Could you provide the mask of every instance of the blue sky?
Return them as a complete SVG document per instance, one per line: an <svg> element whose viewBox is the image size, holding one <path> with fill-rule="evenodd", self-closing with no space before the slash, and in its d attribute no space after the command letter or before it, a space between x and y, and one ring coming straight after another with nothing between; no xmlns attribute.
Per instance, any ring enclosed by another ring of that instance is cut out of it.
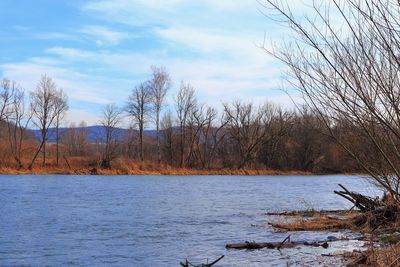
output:
<svg viewBox="0 0 400 267"><path fill-rule="evenodd" d="M282 82L282 66L258 47L263 43L265 32L269 43L282 37L282 28L277 27L258 10L262 8L256 0L200 0L70 0L66 1L48 0L0 0L0 77L16 80L25 90L34 90L41 75L46 74L54 78L58 86L64 89L69 96L70 106L68 121L78 123L83 119L89 124L96 124L103 105L112 102L122 106L134 85L148 78L151 65L164 66L170 73L173 80L173 87L167 101L172 103L181 80L189 81L195 88L200 101L219 106L222 101L230 101L235 99L250 100L258 102L268 100L290 106L290 99L279 89Z"/></svg>

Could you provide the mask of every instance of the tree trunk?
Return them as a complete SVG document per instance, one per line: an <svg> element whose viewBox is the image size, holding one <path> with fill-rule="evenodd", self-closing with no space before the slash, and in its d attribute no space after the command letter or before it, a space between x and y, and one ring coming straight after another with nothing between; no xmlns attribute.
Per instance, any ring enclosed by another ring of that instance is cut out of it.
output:
<svg viewBox="0 0 400 267"><path fill-rule="evenodd" d="M43 160L42 165L45 166L46 164L46 136L43 136L43 142L42 140L43 144Z"/></svg>
<svg viewBox="0 0 400 267"><path fill-rule="evenodd" d="M159 128L159 120L160 112L158 109L156 116L156 127L157 141L157 145L158 161L159 166L161 163L161 150L160 145Z"/></svg>
<svg viewBox="0 0 400 267"><path fill-rule="evenodd" d="M56 129L56 165L59 166L59 118L57 118Z"/></svg>
<svg viewBox="0 0 400 267"><path fill-rule="evenodd" d="M34 163L39 154L43 147L44 143L43 139L39 147L30 163L28 167L28 169L32 169Z"/></svg>
<svg viewBox="0 0 400 267"><path fill-rule="evenodd" d="M180 143L180 168L183 168L184 164L184 160L185 160L184 156L184 152L185 144L184 145L185 139L185 133L184 126L181 125L181 135L180 140L181 138Z"/></svg>
<svg viewBox="0 0 400 267"><path fill-rule="evenodd" d="M140 130L139 136L140 134L139 138L139 140L140 158L141 162L145 161L144 160L143 142L143 125L141 122L140 127L139 132Z"/></svg>

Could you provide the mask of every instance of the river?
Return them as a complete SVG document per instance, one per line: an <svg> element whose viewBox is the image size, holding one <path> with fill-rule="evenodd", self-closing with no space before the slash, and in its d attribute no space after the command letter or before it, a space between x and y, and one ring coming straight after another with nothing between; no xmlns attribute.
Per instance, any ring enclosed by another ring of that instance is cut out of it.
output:
<svg viewBox="0 0 400 267"><path fill-rule="evenodd" d="M312 266L321 262L321 253L329 253L339 249L353 249L361 244L337 243L331 248L301 248L281 250L235 251L225 249L225 244L249 241L282 241L288 234L274 231L267 223L274 218L266 217L265 212L306 209L335 209L350 208L349 203L334 194L333 190L338 188L337 184L341 183L351 190L371 195L378 194L365 179L353 176L145 176L123 176L1 175L0 183L0 266L179 266L179 262L187 258L195 263L205 262L207 258L213 260L224 254L225 258L216 266ZM338 236L350 233L292 233L292 240L309 240L324 239L329 234Z"/></svg>

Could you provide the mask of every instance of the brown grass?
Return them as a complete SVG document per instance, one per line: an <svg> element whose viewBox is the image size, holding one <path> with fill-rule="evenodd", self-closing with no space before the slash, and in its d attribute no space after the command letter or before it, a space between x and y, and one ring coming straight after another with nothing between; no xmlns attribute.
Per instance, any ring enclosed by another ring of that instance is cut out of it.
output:
<svg viewBox="0 0 400 267"><path fill-rule="evenodd" d="M269 224L275 228L287 231L323 231L330 230L330 231L346 229L351 229L351 222L355 215L350 213L349 215L342 217L319 216L309 219L298 218L290 222L282 223L271 223Z"/></svg>
<svg viewBox="0 0 400 267"><path fill-rule="evenodd" d="M396 244L394 245L386 246L378 248L371 248L365 251L357 251L349 253L345 253L343 256L349 267L361 266L382 267L400 267L400 244Z"/></svg>
<svg viewBox="0 0 400 267"><path fill-rule="evenodd" d="M381 267L400 266L400 245L396 244L398 245L394 245L378 249L373 250L369 250L367 254L369 266L377 266Z"/></svg>
<svg viewBox="0 0 400 267"><path fill-rule="evenodd" d="M112 169L106 169L96 168L98 175L176 175L180 176L189 175L240 175L247 176L270 175L311 175L307 172L297 171L282 171L263 169L264 170L236 169L218 169L211 170L179 168L174 168L169 166L150 164L145 163L141 164L133 163L129 162L117 161ZM92 171L93 167L86 166L88 167L77 166L73 160L71 164L71 169L61 164L58 168L54 163L44 166L44 167L39 164L32 169L18 169L10 167L0 167L0 174L63 174L86 175L93 174Z"/></svg>

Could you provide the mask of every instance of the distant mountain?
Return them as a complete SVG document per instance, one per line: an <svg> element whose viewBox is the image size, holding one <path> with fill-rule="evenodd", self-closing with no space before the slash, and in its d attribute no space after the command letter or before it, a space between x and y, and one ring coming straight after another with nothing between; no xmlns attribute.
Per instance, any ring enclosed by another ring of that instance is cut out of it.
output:
<svg viewBox="0 0 400 267"><path fill-rule="evenodd" d="M105 130L105 126L90 126L86 127L79 127L73 128L76 132L77 135L81 132L87 132L87 138L89 142L94 142L98 141L100 142L104 142ZM118 140L123 140L127 136L133 132L130 131L139 132L136 130L132 130L120 128L116 128L115 135ZM48 142L53 143L51 142L56 142L56 128L50 128L48 132ZM148 137L152 137L156 138L157 134L156 130L144 130L144 136ZM59 132L60 138L72 128L59 128ZM37 139L41 140L41 134L39 130L29 130L34 134Z"/></svg>

